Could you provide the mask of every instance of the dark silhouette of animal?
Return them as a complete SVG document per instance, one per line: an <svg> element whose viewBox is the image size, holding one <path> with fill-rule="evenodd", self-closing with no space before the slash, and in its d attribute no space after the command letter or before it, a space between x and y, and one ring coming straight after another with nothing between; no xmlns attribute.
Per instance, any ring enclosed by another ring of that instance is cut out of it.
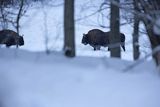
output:
<svg viewBox="0 0 160 107"><path fill-rule="evenodd" d="M94 29L90 30L87 34L83 34L82 43L82 44L87 45L87 44L91 45L94 49L95 50L100 50L101 46L106 47L108 47L110 45L109 38L110 32L104 32L98 29ZM124 51L125 51L125 35L122 33L120 33L120 37L121 41L120 45L121 45ZM108 49L109 51L109 48Z"/></svg>
<svg viewBox="0 0 160 107"><path fill-rule="evenodd" d="M9 47L13 45L14 45L18 46L16 47L24 45L24 41L23 37L19 35L19 34L14 31L7 29L3 29L5 30L1 30L0 33L0 44L5 44L7 48L8 47Z"/></svg>

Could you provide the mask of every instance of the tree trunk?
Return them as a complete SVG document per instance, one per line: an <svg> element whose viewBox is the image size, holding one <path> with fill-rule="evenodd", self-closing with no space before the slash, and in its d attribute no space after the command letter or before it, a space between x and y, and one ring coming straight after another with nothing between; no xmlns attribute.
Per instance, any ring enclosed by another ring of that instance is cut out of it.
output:
<svg viewBox="0 0 160 107"><path fill-rule="evenodd" d="M119 0L110 0L111 4L111 13L110 26L111 32L109 37L110 41L110 45L111 43L110 47L111 57L119 57L119 58L121 57L120 48L120 28L119 30L120 21L119 8L118 3L119 5Z"/></svg>
<svg viewBox="0 0 160 107"><path fill-rule="evenodd" d="M151 22L149 21L143 21L145 25L148 36L150 40L152 49L153 57L154 58L157 65L158 66L160 66L160 47L159 49L160 43L160 35L155 34L153 30L153 26Z"/></svg>
<svg viewBox="0 0 160 107"><path fill-rule="evenodd" d="M134 25L133 38L133 56L134 60L140 59L139 58L140 54L139 47L139 39L138 41L139 37L139 22L140 22L139 18L137 14L134 14ZM137 2L134 1L134 9L135 13L140 11L137 10L139 10L137 6L138 5Z"/></svg>
<svg viewBox="0 0 160 107"><path fill-rule="evenodd" d="M155 21L159 18L160 18L160 14L156 11L159 11L160 9L160 1L158 0L134 0L135 3L136 1L136 7L141 11L137 13L134 13L138 15L140 16L140 20L143 21L144 24L149 38L151 43L152 51L153 58L155 59L157 66L159 66L160 64L160 47L159 49L160 43L160 35L155 33L154 30ZM140 15L138 14L142 14L143 15Z"/></svg>
<svg viewBox="0 0 160 107"><path fill-rule="evenodd" d="M16 22L16 28L18 35L19 33L20 23L20 19L21 17L24 4L24 0L20 0L20 7L17 15Z"/></svg>
<svg viewBox="0 0 160 107"><path fill-rule="evenodd" d="M74 0L65 0L64 9L64 36L65 34L64 39L64 50L65 56L70 57L74 57L75 55L75 40L74 35L75 31L74 24Z"/></svg>

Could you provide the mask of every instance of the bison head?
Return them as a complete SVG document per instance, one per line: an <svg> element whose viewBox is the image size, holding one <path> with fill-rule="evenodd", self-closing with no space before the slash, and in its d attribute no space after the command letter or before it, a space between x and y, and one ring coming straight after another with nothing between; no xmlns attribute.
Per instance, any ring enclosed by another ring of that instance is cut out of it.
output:
<svg viewBox="0 0 160 107"><path fill-rule="evenodd" d="M82 44L87 45L88 43L88 35L87 34L83 34L82 43Z"/></svg>
<svg viewBox="0 0 160 107"><path fill-rule="evenodd" d="M24 45L24 41L23 36L17 36L15 39L15 44L18 49L18 46L20 46Z"/></svg>
<svg viewBox="0 0 160 107"><path fill-rule="evenodd" d="M18 39L18 43L16 43L20 46L24 45L24 41L23 36L19 36Z"/></svg>
<svg viewBox="0 0 160 107"><path fill-rule="evenodd" d="M20 36L12 37L14 36L7 38L5 42L4 42L6 45L6 47L9 47L13 45L14 45L18 46L16 47L24 45L24 40L22 36Z"/></svg>

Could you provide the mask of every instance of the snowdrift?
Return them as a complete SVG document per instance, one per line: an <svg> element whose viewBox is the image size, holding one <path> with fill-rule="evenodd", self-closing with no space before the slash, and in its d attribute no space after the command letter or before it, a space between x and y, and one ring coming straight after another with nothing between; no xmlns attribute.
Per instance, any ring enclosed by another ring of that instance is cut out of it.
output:
<svg viewBox="0 0 160 107"><path fill-rule="evenodd" d="M99 58L91 57L76 57L71 59L64 56L63 57L63 53L57 52L53 52L47 56L44 52L31 52L15 49L5 49L1 48L0 51L0 101L1 107L160 107L160 101L159 103L160 95L159 91L160 89L160 78L158 74L154 65L153 61L144 62L129 70L124 72L124 70L135 62L103 57Z"/></svg>

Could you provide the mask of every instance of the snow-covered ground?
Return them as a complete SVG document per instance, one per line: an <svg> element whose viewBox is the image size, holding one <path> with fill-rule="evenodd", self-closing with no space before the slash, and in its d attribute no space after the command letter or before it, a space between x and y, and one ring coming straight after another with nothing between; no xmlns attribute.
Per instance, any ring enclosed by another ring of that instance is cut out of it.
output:
<svg viewBox="0 0 160 107"><path fill-rule="evenodd" d="M53 52L48 55L42 52L30 52L21 50L11 49L0 49L0 106L3 107L160 107L160 92L159 94L160 86L160 78L158 72L155 67L153 61L144 62L138 65L134 68L128 71L124 71L128 66L133 64L133 62L129 61L108 58L106 57L99 58L93 57L85 57L81 56L73 58L68 58L64 57L62 53L58 52Z"/></svg>

